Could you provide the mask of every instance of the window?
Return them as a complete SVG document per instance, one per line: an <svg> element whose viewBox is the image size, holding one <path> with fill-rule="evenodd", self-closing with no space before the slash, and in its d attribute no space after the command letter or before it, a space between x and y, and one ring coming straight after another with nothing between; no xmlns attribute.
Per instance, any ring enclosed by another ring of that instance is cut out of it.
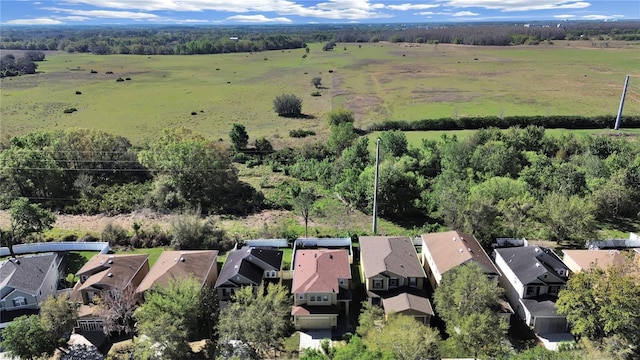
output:
<svg viewBox="0 0 640 360"><path fill-rule="evenodd" d="M328 298L328 295L323 295L322 300L326 302L326 301L330 300Z"/></svg>
<svg viewBox="0 0 640 360"><path fill-rule="evenodd" d="M18 297L13 299L13 305L16 306L23 306L27 305L27 303L26 298L22 297Z"/></svg>
<svg viewBox="0 0 640 360"><path fill-rule="evenodd" d="M303 300L305 299L305 295L303 294L299 294L298 297L299 300Z"/></svg>
<svg viewBox="0 0 640 360"><path fill-rule="evenodd" d="M347 285L347 280L345 279L341 279L343 278L339 279L339 285Z"/></svg>
<svg viewBox="0 0 640 360"><path fill-rule="evenodd" d="M382 289L383 287L383 280L381 279L373 279L373 288L376 289Z"/></svg>
<svg viewBox="0 0 640 360"><path fill-rule="evenodd" d="M556 295L558 294L560 287L561 286L549 286L549 294Z"/></svg>
<svg viewBox="0 0 640 360"><path fill-rule="evenodd" d="M526 290L526 295L535 295L536 291L536 287L530 286L532 287L527 287Z"/></svg>
<svg viewBox="0 0 640 360"><path fill-rule="evenodd" d="M417 285L417 279L418 278L413 277L409 278L409 286L414 287L418 286Z"/></svg>
<svg viewBox="0 0 640 360"><path fill-rule="evenodd" d="M392 287L397 287L398 285L398 279L396 278L391 278L389 281L389 286Z"/></svg>

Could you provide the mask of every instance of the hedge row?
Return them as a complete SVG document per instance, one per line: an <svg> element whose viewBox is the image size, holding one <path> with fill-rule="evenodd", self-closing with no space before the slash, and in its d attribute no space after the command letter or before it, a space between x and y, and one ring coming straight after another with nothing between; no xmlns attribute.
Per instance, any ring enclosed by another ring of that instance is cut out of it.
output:
<svg viewBox="0 0 640 360"><path fill-rule="evenodd" d="M391 130L414 131L437 130L453 130L476 129L491 127L495 127L505 129L511 127L525 127L529 125L541 126L547 128L590 129L613 128L615 124L615 115L607 115L605 116L586 117L582 116L522 116L498 117L464 117L456 119L451 118L429 119L424 119L415 121L391 120L373 124L368 127L368 131L384 131ZM623 116L621 128L640 128L640 116Z"/></svg>

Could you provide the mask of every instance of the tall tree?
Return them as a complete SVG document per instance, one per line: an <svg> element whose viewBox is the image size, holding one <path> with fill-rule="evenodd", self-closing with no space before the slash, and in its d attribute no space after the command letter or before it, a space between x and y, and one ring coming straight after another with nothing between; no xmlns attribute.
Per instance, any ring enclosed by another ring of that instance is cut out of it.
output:
<svg viewBox="0 0 640 360"><path fill-rule="evenodd" d="M37 315L21 316L8 323L2 334L3 340L1 344L10 356L22 359L31 359L40 358L43 354L52 355L56 347L49 334Z"/></svg>
<svg viewBox="0 0 640 360"><path fill-rule="evenodd" d="M499 307L499 300L504 291L498 284L496 280L489 280L478 265L472 262L472 263L457 267L445 273L441 282L434 294L434 301L438 315L446 322L446 331L456 343L470 355L496 356L504 353L504 344L508 325L495 310Z"/></svg>
<svg viewBox="0 0 640 360"><path fill-rule="evenodd" d="M112 290L110 294L105 294L99 297L94 297L97 306L97 310L103 320L103 333L107 336L113 333L122 333L129 334L133 332L134 328L134 319L133 315L138 303L139 299L133 287L123 284L120 289Z"/></svg>
<svg viewBox="0 0 640 360"><path fill-rule="evenodd" d="M596 267L586 271L574 274L569 280L565 289L560 292L556 306L559 312L565 314L571 326L571 330L574 334L596 340L619 335L626 339L636 350L640 351L640 299L640 271L628 260L604 269Z"/></svg>
<svg viewBox="0 0 640 360"><path fill-rule="evenodd" d="M236 292L231 303L221 311L218 327L220 341L239 340L251 346L256 350L263 353L279 347L282 339L286 335L291 324L290 314L291 308L291 296L287 288L279 284L268 284L266 288L260 287L255 290L251 287L244 287Z"/></svg>
<svg viewBox="0 0 640 360"><path fill-rule="evenodd" d="M305 238L309 237L308 236L308 223L313 206L316 199L316 196L312 189L308 188L299 190L295 195L294 202L294 207L299 214L303 217L305 225Z"/></svg>
<svg viewBox="0 0 640 360"><path fill-rule="evenodd" d="M363 341L368 348L375 351L386 352L393 354L395 359L400 360L431 359L440 357L438 346L440 338L437 330L421 324L412 317L404 315L390 314L386 320L380 331L370 331Z"/></svg>
<svg viewBox="0 0 640 360"><path fill-rule="evenodd" d="M11 218L11 227L9 231L4 231L0 232L0 239L6 244L9 249L11 256L15 257L13 247L15 244L23 242L35 234L39 234L46 230L51 229L56 220L55 215L48 210L41 208L39 204L31 204L27 198L19 198L12 201L9 210Z"/></svg>
<svg viewBox="0 0 640 360"><path fill-rule="evenodd" d="M233 147L237 150L245 149L248 143L249 136L246 130L244 125L236 123L234 123L231 130L229 134Z"/></svg>
<svg viewBox="0 0 640 360"><path fill-rule="evenodd" d="M76 323L77 315L76 305L69 301L69 295L60 295L57 297L50 296L41 303L40 310L40 320L42 325L46 330L51 338L60 345L66 343L68 334L69 336Z"/></svg>

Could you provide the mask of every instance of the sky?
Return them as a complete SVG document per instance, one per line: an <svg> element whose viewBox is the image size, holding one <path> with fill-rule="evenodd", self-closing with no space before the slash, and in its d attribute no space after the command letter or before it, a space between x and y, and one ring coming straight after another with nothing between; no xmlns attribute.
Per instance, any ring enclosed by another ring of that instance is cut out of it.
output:
<svg viewBox="0 0 640 360"><path fill-rule="evenodd" d="M484 22L524 22L541 20L562 21L615 21L640 19L640 0L429 0L58 0L0 0L0 25L42 25L181 24L205 25L359 23Z"/></svg>

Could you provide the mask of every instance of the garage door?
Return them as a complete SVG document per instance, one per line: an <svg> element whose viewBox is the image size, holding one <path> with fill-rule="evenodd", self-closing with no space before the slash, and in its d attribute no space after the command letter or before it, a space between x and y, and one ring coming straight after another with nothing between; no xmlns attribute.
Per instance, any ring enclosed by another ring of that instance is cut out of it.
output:
<svg viewBox="0 0 640 360"><path fill-rule="evenodd" d="M333 324L333 317L306 317L304 318L298 318L298 327L301 329L331 329Z"/></svg>
<svg viewBox="0 0 640 360"><path fill-rule="evenodd" d="M540 334L559 333L563 333L567 331L567 323L565 318L536 318L535 321L534 329L536 333Z"/></svg>

